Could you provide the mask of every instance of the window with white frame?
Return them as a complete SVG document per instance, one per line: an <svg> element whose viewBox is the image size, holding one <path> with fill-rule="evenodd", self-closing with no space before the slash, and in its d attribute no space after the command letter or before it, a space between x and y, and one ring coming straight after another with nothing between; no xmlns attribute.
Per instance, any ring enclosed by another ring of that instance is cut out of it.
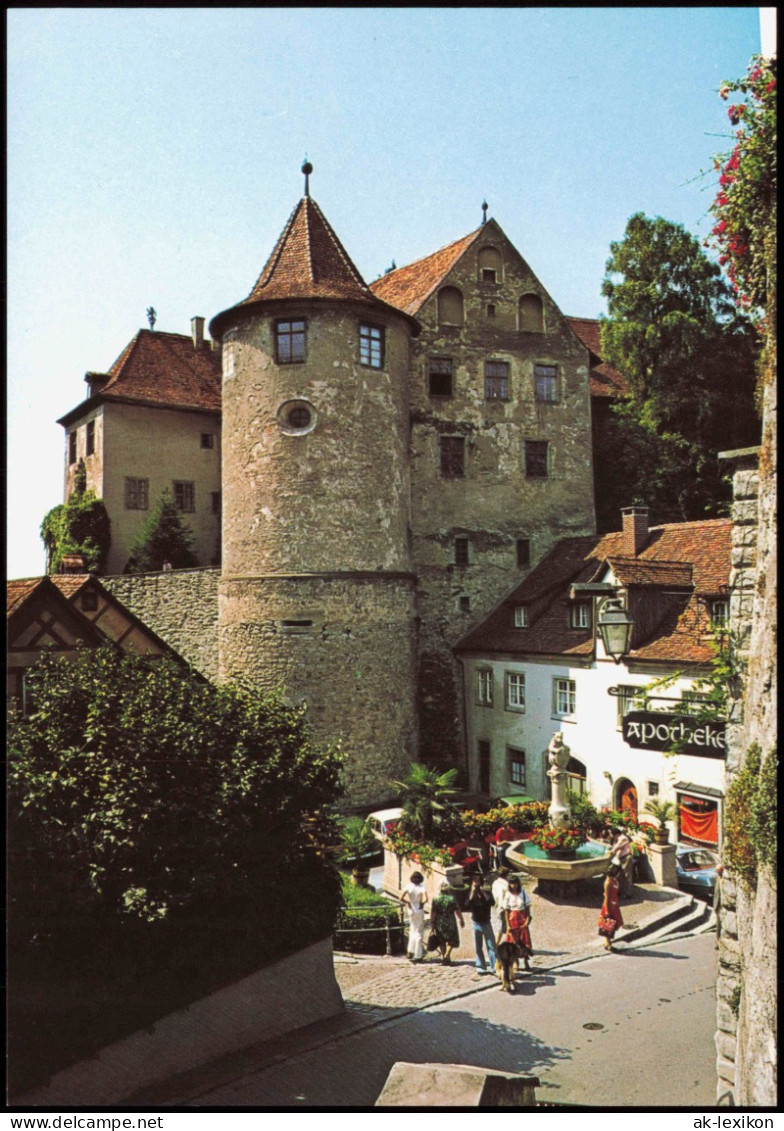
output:
<svg viewBox="0 0 784 1131"><path fill-rule="evenodd" d="M511 710L520 711L524 711L526 704L526 689L525 674L516 672L505 672L506 694L506 707Z"/></svg>
<svg viewBox="0 0 784 1131"><path fill-rule="evenodd" d="M509 780L512 785L521 789L527 789L526 768L526 752L518 748L508 747Z"/></svg>
<svg viewBox="0 0 784 1131"><path fill-rule="evenodd" d="M720 628L726 628L729 623L729 618L730 612L729 605L729 601L725 599L718 599L710 602L709 608L711 621L714 626Z"/></svg>
<svg viewBox="0 0 784 1131"><path fill-rule="evenodd" d="M233 342L224 342L222 353L222 369L224 379L235 377L235 346Z"/></svg>
<svg viewBox="0 0 784 1131"><path fill-rule="evenodd" d="M590 602L583 601L574 604L570 606L570 627L576 629L590 629L591 625L591 607Z"/></svg>
<svg viewBox="0 0 784 1131"><path fill-rule="evenodd" d="M483 668L477 671L477 701L479 705L492 706L493 698L493 673L491 669Z"/></svg>
<svg viewBox="0 0 784 1131"><path fill-rule="evenodd" d="M656 797L659 795L659 783L654 781L648 781L646 782L647 788L647 794L649 798Z"/></svg>
<svg viewBox="0 0 784 1131"><path fill-rule="evenodd" d="M553 681L553 714L558 717L565 717L574 716L576 709L576 685L574 680L566 677L556 677Z"/></svg>
<svg viewBox="0 0 784 1131"><path fill-rule="evenodd" d="M617 728L621 730L624 717L633 709L642 709L641 704L638 703L635 708L635 700L640 694L641 688L633 685L618 685L617 690Z"/></svg>
<svg viewBox="0 0 784 1131"><path fill-rule="evenodd" d="M279 320L275 326L276 348L276 359L279 364L290 364L304 362L306 358L306 323L304 319L296 320Z"/></svg>
<svg viewBox="0 0 784 1131"><path fill-rule="evenodd" d="M534 364L535 388L535 398L538 403L557 403L559 399L558 392L558 373L556 365Z"/></svg>
<svg viewBox="0 0 784 1131"><path fill-rule="evenodd" d="M526 628L529 624L529 611L527 606L519 605L514 607L514 627L519 628Z"/></svg>

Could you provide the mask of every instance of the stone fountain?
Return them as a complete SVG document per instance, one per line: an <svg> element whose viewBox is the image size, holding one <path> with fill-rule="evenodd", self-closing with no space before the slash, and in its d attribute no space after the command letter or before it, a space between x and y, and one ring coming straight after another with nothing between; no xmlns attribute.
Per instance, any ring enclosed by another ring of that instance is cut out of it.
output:
<svg viewBox="0 0 784 1131"><path fill-rule="evenodd" d="M559 859L526 841L522 840L511 845L506 854L507 861L547 884L558 884L590 879L605 872L611 856L607 846L603 842L589 840L577 848L571 859ZM548 759L549 767L547 774L552 786L552 798L548 811L550 824L553 829L569 828L571 821L571 814L567 799L567 767L571 754L570 748L564 743L562 731L553 735L548 748Z"/></svg>

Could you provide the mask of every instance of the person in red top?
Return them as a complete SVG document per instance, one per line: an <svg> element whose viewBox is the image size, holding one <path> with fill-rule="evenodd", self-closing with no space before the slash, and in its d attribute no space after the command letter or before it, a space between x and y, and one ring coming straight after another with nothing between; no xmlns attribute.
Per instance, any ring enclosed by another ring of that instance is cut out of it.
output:
<svg viewBox="0 0 784 1131"><path fill-rule="evenodd" d="M605 940L605 949L611 952L613 939L618 928L624 925L618 902L619 880L621 873L620 865L610 864L604 883L604 897L598 923L599 933Z"/></svg>

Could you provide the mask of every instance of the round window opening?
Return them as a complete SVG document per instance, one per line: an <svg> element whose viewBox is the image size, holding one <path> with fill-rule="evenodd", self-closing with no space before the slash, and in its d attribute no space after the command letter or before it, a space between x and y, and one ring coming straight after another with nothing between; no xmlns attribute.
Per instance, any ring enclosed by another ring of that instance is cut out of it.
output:
<svg viewBox="0 0 784 1131"><path fill-rule="evenodd" d="M314 429L317 421L316 412L312 405L304 401L298 400L285 402L278 411L278 423L284 433L291 435L306 435Z"/></svg>

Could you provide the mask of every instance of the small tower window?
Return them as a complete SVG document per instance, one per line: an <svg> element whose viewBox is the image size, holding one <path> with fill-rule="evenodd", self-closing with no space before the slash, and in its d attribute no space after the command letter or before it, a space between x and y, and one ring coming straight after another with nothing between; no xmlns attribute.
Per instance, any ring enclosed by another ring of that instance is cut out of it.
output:
<svg viewBox="0 0 784 1131"><path fill-rule="evenodd" d="M497 249L493 247L484 247L479 252L478 259L479 279L484 284L497 284L501 279L501 256Z"/></svg>
<svg viewBox="0 0 784 1131"><path fill-rule="evenodd" d="M89 420L86 426L86 441L85 454L88 456L93 455L95 451L95 420Z"/></svg>
<svg viewBox="0 0 784 1131"><path fill-rule="evenodd" d="M304 362L306 358L305 350L306 344L306 325L305 320L288 320L277 322L275 327L276 337L276 356L278 364L288 364Z"/></svg>
<svg viewBox="0 0 784 1131"><path fill-rule="evenodd" d="M559 399L558 392L557 367L553 365L536 364L534 368L535 386L535 400L540 403L557 403Z"/></svg>
<svg viewBox="0 0 784 1131"><path fill-rule="evenodd" d="M439 324L446 325L461 326L464 320L463 299L461 291L454 287L443 287L438 294L438 316Z"/></svg>
<svg viewBox="0 0 784 1131"><path fill-rule="evenodd" d="M509 401L509 362L491 360L484 363L485 394L485 400L492 400Z"/></svg>
<svg viewBox="0 0 784 1131"><path fill-rule="evenodd" d="M532 294L527 294L520 297L518 309L518 322L520 331L540 333L544 332L544 323L542 302L538 295Z"/></svg>
<svg viewBox="0 0 784 1131"><path fill-rule="evenodd" d="M525 473L527 478L535 478L544 479L549 477L549 443L545 441L525 441Z"/></svg>
<svg viewBox="0 0 784 1131"><path fill-rule="evenodd" d="M279 426L285 434L299 436L306 435L313 431L317 423L317 414L313 405L303 400L291 400L283 403L278 410L277 417Z"/></svg>
<svg viewBox="0 0 784 1131"><path fill-rule="evenodd" d="M440 437L440 462L441 474L443 478L462 478L465 473L465 445L463 437L444 436Z"/></svg>
<svg viewBox="0 0 784 1131"><path fill-rule="evenodd" d="M453 370L451 358L429 358L428 365L429 396L452 397L453 393Z"/></svg>
<svg viewBox="0 0 784 1131"><path fill-rule="evenodd" d="M384 330L378 327L364 324L360 326L360 360L361 364L378 369L384 368Z"/></svg>

